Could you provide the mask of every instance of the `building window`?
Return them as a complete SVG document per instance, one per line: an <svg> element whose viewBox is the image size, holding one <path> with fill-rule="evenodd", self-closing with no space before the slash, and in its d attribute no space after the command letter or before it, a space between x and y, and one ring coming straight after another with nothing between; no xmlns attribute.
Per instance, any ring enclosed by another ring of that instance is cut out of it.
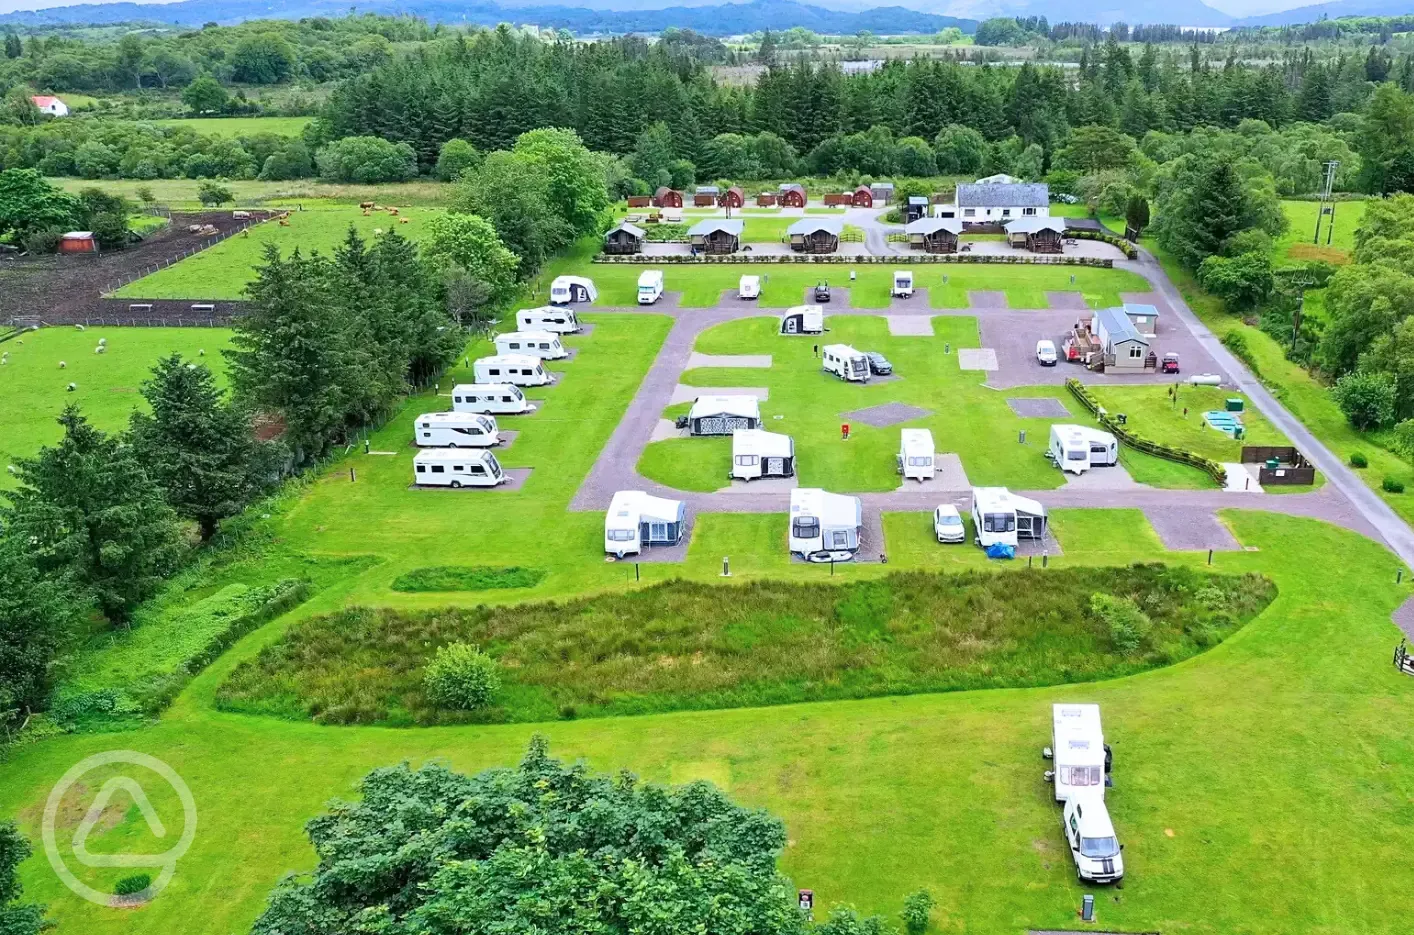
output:
<svg viewBox="0 0 1414 935"><path fill-rule="evenodd" d="M969 208L964 209L963 217L975 217L976 213L975 209Z"/></svg>
<svg viewBox="0 0 1414 935"><path fill-rule="evenodd" d="M1011 209L1007 208L1008 209L1002 209L1002 217L1009 217L1011 213Z"/></svg>
<svg viewBox="0 0 1414 935"><path fill-rule="evenodd" d="M1035 208L1029 207L1027 208L1023 208L1023 216L1034 216L1037 212Z"/></svg>
<svg viewBox="0 0 1414 935"><path fill-rule="evenodd" d="M1129 349L1129 357L1132 359L1142 358L1144 354L1144 349L1137 345L1132 345Z"/></svg>

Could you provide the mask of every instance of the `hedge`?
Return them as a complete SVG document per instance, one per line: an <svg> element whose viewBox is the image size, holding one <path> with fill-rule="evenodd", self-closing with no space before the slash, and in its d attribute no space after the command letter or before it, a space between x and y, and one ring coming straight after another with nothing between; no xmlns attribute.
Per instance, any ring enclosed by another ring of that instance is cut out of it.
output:
<svg viewBox="0 0 1414 935"><path fill-rule="evenodd" d="M1076 378L1068 378L1065 384L1072 394L1086 409L1097 417L1101 425L1123 443L1135 449L1151 455L1195 467L1205 472L1220 486L1226 486L1226 469L1221 464L1188 451L1143 439L1116 421L1105 411L1089 393L1087 387Z"/></svg>
<svg viewBox="0 0 1414 935"><path fill-rule="evenodd" d="M1067 229L1065 236L1069 238L1090 240L1107 243L1121 250L1130 261L1138 258L1138 250L1136 246L1122 237L1115 236L1104 232L1073 229Z"/></svg>
<svg viewBox="0 0 1414 935"><path fill-rule="evenodd" d="M783 264L800 263L861 265L874 264L985 264L1008 265L1050 265L1113 268L1113 260L1108 258L990 254L928 254L883 256L827 254L758 255L737 253L729 255L705 255L693 256L689 254L647 255L642 254L620 255L597 254L593 259L593 263L653 265L720 264Z"/></svg>

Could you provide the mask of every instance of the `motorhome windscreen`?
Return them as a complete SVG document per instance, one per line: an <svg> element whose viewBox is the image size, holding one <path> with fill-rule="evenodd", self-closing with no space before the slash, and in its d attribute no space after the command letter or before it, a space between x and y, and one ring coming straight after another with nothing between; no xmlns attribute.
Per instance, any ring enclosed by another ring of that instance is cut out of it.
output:
<svg viewBox="0 0 1414 935"><path fill-rule="evenodd" d="M986 532L998 533L1013 532L1016 527L1016 518L1014 513L985 513L983 519L983 527Z"/></svg>
<svg viewBox="0 0 1414 935"><path fill-rule="evenodd" d="M820 535L820 528L819 519L812 517L798 517L792 521L792 535L799 539L814 539Z"/></svg>
<svg viewBox="0 0 1414 935"><path fill-rule="evenodd" d="M1119 852L1118 843L1116 837L1105 837L1089 838L1081 837L1081 855L1087 858L1099 859L1115 857Z"/></svg>

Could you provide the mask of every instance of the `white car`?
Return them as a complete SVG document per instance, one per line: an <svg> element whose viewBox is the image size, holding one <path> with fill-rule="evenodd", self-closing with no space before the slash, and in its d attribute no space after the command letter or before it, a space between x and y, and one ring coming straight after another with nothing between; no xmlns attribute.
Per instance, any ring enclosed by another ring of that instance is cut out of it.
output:
<svg viewBox="0 0 1414 935"><path fill-rule="evenodd" d="M1062 812L1063 830L1081 881L1095 883L1118 883L1125 876L1120 846L1103 798L1099 796L1077 796L1067 799Z"/></svg>
<svg viewBox="0 0 1414 935"><path fill-rule="evenodd" d="M1058 360L1057 351L1054 343L1050 340L1043 339L1037 342L1035 352L1037 361L1043 366L1055 366Z"/></svg>
<svg viewBox="0 0 1414 935"><path fill-rule="evenodd" d="M935 510L933 516L933 522L935 534L939 543L964 543L966 539L965 527L958 510L952 504L941 504Z"/></svg>

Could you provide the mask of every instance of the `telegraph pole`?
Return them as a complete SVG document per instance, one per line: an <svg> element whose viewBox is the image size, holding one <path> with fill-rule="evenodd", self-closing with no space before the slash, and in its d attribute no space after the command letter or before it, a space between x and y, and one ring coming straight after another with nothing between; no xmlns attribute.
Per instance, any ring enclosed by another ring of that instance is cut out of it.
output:
<svg viewBox="0 0 1414 935"><path fill-rule="evenodd" d="M1327 225L1327 245L1331 244L1335 217L1335 203L1332 195L1335 174L1340 164L1339 161L1332 160L1325 163L1325 173L1319 197L1318 213L1313 241L1317 246L1320 242L1321 224L1323 218L1329 215L1329 221Z"/></svg>

